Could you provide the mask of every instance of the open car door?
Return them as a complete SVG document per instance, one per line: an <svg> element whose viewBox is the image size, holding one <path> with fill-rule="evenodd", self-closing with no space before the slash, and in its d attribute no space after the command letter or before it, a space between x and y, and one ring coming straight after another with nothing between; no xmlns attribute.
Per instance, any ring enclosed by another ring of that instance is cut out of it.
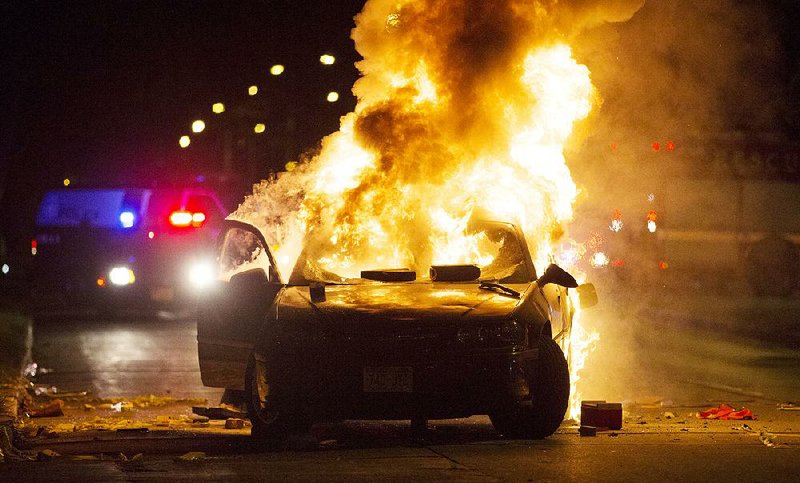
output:
<svg viewBox="0 0 800 483"><path fill-rule="evenodd" d="M244 390L244 376L249 358L275 300L284 286L264 235L254 226L239 221L225 220L217 245L216 279L209 291L198 303L198 322L197 331L199 363L204 386Z"/></svg>

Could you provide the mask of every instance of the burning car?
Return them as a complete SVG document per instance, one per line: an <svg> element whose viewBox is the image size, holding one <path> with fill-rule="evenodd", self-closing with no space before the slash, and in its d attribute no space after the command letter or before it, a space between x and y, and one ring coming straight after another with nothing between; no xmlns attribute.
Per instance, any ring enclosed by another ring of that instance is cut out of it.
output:
<svg viewBox="0 0 800 483"><path fill-rule="evenodd" d="M448 419L488 413L497 431L510 438L543 438L555 432L564 418L570 395L570 372L561 345L568 341L574 309L568 290L578 286L573 277L555 265L538 275L521 231L512 224L497 222L471 222L469 232L492 256L470 264L432 266L426 274L403 268L363 267L358 278L347 278L327 270L307 245L287 279L280 272L265 233L249 223L226 219L218 245L218 281L200 305L198 324L198 352L203 384L239 392L245 398L255 437L278 438L290 432L307 430L314 422L353 419ZM585 285L578 289L593 295L593 287Z"/></svg>

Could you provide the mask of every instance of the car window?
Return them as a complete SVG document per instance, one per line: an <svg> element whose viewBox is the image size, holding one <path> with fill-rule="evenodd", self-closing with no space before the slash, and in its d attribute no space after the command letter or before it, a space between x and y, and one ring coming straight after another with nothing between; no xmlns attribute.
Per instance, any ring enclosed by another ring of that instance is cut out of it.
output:
<svg viewBox="0 0 800 483"><path fill-rule="evenodd" d="M37 226L69 227L86 226L108 228L118 227L120 225L119 218L126 192L122 190L64 190L47 192L38 209Z"/></svg>
<svg viewBox="0 0 800 483"><path fill-rule="evenodd" d="M219 268L220 280L229 281L234 274L257 268L263 269L273 282L272 276L274 272L271 268L268 252L261 241L253 232L236 227L227 230L222 246L219 258Z"/></svg>
<svg viewBox="0 0 800 483"><path fill-rule="evenodd" d="M465 260L461 259L456 260L435 254L433 262L437 264L473 264L480 267L480 280L495 280L501 283L526 283L533 279L526 262L528 256L522 240L512 225L508 223L475 221L463 236L470 237L477 249L474 258ZM364 280L346 277L337 271L337 267L331 265L328 258L318 256L306 247L298 258L289 280L291 285L306 285L313 281L338 284L343 283L369 283ZM428 279L428 266L417 267L417 280ZM382 267L364 266L359 270L376 270Z"/></svg>

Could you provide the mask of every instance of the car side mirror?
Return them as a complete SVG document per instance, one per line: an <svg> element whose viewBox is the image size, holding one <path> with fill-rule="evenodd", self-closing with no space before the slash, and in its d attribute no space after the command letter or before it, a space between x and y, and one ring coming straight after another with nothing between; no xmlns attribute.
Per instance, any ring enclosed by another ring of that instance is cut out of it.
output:
<svg viewBox="0 0 800 483"><path fill-rule="evenodd" d="M582 284L577 287L577 292L579 296L580 304L581 309L586 309L595 306L598 302L598 298L594 284L589 283L585 283L587 284Z"/></svg>
<svg viewBox="0 0 800 483"><path fill-rule="evenodd" d="M554 264L550 264L542 275L536 280L537 284L540 288L550 283L554 283L563 287L572 288L578 287L578 284L574 277L560 267Z"/></svg>

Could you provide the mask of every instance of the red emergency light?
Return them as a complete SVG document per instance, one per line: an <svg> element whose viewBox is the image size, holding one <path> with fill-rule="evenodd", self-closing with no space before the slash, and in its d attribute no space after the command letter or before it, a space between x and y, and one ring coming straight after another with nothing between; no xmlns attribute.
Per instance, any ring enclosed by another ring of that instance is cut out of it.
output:
<svg viewBox="0 0 800 483"><path fill-rule="evenodd" d="M190 226L195 227L200 227L206 219L205 213L199 212L192 212L184 210L178 210L172 212L169 217L169 221L172 226L181 228Z"/></svg>

